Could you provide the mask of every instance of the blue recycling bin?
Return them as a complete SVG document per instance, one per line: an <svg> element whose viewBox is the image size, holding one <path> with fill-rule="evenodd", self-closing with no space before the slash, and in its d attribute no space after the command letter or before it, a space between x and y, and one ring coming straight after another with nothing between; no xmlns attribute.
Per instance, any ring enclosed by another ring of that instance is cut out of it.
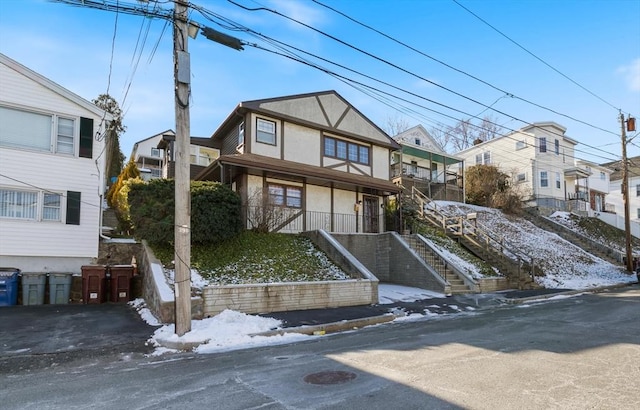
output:
<svg viewBox="0 0 640 410"><path fill-rule="evenodd" d="M20 270L16 268L1 267L0 270L0 306L11 306L17 304L18 288L18 277L20 273Z"/></svg>

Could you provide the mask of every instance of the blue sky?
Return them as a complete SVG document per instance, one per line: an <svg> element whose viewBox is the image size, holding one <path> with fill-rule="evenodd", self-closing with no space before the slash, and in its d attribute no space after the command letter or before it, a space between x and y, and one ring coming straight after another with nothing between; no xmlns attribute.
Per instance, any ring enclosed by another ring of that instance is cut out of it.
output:
<svg viewBox="0 0 640 410"><path fill-rule="evenodd" d="M227 1L197 0L193 3L236 24L398 87L394 89L322 61L319 65L388 93L376 98L329 75L289 59L248 45L242 52L227 48L200 36L189 42L192 78L191 136L209 137L240 101L334 89L382 129L390 119L400 119L412 126L420 123L428 130L440 124L452 125L459 119L490 114L507 129L517 129L531 122L554 121L566 127L568 136L580 142L575 156L597 162L619 159L621 150L618 110L640 117L640 0L482 0L317 0L233 0L248 8L268 8L282 15L262 10L248 11ZM7 0L0 2L0 52L89 100L107 91L122 105L127 132L121 137L121 150L128 157L135 142L168 129L174 129L172 38L171 28L164 21L41 0ZM198 12L191 13L194 21L274 51L274 47L251 33L227 29ZM451 69L351 21L322 5L327 5L458 70ZM378 58L369 56L280 15L292 17ZM640 138L629 146L629 156L640 155ZM465 9L462 5L527 50L523 50ZM170 8L173 2L160 0L159 7ZM134 0L127 0L120 4L145 4ZM530 52L564 75L553 71ZM547 109L522 101L527 100Z"/></svg>

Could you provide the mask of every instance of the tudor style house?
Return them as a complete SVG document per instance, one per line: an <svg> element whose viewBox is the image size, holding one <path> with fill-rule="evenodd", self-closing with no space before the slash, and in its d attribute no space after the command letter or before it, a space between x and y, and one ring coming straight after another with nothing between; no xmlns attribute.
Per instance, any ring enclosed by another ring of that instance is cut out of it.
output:
<svg viewBox="0 0 640 410"><path fill-rule="evenodd" d="M294 232L322 229L332 232L380 232L384 230L384 205L386 198L399 192L399 188L390 181L389 165L391 152L400 146L384 132L334 91L314 93L259 100L241 102L210 138L221 146L221 156L195 178L199 180L212 180L228 184L241 195L246 206L247 228L255 228L267 222L271 231Z"/></svg>
<svg viewBox="0 0 640 410"><path fill-rule="evenodd" d="M141 178L146 181L158 178L175 178L175 163L173 155L173 144L175 140L175 132L172 130L167 130L139 141L134 144L130 158L132 158L141 174ZM205 168L209 165L220 155L220 151L210 138L194 137L190 137L190 175L192 179Z"/></svg>
<svg viewBox="0 0 640 410"><path fill-rule="evenodd" d="M586 202L576 200L577 180L589 177L590 173L575 164L574 148L579 143L565 134L566 128L554 122L538 122L524 127L509 134L487 141L478 143L472 147L457 153L458 157L463 158L466 168L479 164L492 164L511 177L512 184L518 189L530 206L536 206L541 213L549 213L556 210L569 211L575 210L582 211L586 210Z"/></svg>
<svg viewBox="0 0 640 410"><path fill-rule="evenodd" d="M464 203L463 178L464 166L460 166L463 160L455 156L448 155L423 126L418 125L392 137L401 146L400 150L393 153L391 164L391 176L393 182L409 190L414 187L430 198L436 200L450 200Z"/></svg>
<svg viewBox="0 0 640 410"><path fill-rule="evenodd" d="M102 201L105 184L105 165L103 156L105 121L111 120L111 116L95 105L0 53L0 154L0 266L11 266L27 272L80 272L82 265L92 263L98 256Z"/></svg>

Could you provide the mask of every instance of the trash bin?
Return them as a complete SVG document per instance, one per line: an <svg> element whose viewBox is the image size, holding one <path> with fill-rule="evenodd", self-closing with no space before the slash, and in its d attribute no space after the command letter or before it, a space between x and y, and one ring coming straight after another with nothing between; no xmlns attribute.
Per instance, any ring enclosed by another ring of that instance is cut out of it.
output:
<svg viewBox="0 0 640 410"><path fill-rule="evenodd" d="M44 304L46 277L46 273L34 272L22 272L22 305L40 305Z"/></svg>
<svg viewBox="0 0 640 410"><path fill-rule="evenodd" d="M82 273L83 304L99 304L105 302L106 274L106 267L103 265L86 265L81 267Z"/></svg>
<svg viewBox="0 0 640 410"><path fill-rule="evenodd" d="M131 292L131 281L134 269L133 265L114 265L109 268L110 278L110 302L127 302L130 300Z"/></svg>
<svg viewBox="0 0 640 410"><path fill-rule="evenodd" d="M18 288L18 277L20 273L20 270L16 268L0 267L0 306L11 306L17 304Z"/></svg>
<svg viewBox="0 0 640 410"><path fill-rule="evenodd" d="M70 290L72 281L72 273L65 273L53 272L49 274L49 304L67 304L69 301Z"/></svg>

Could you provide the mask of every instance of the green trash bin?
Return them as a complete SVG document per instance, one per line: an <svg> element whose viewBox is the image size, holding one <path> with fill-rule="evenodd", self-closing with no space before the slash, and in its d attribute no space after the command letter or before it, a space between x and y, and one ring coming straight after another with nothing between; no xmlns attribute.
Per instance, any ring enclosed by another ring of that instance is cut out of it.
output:
<svg viewBox="0 0 640 410"><path fill-rule="evenodd" d="M72 273L52 272L49 275L49 304L69 304L70 290L72 282Z"/></svg>
<svg viewBox="0 0 640 410"><path fill-rule="evenodd" d="M46 277L46 273L42 273L22 272L22 305L40 305L44 304Z"/></svg>

